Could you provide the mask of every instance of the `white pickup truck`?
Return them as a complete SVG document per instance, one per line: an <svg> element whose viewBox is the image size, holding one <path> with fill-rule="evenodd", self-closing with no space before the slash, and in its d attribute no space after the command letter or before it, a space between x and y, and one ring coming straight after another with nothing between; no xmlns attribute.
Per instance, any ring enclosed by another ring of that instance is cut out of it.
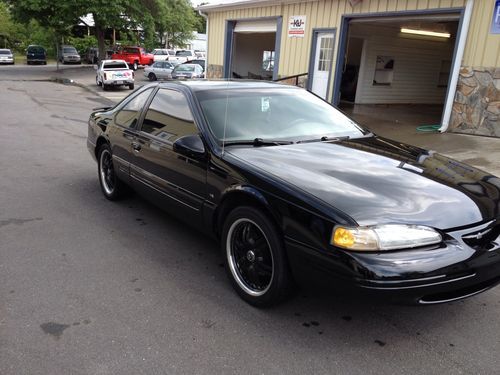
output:
<svg viewBox="0 0 500 375"><path fill-rule="evenodd" d="M168 61L174 64L181 64L192 60L197 58L196 54L194 50L177 50L175 54L175 56L169 56Z"/></svg>
<svg viewBox="0 0 500 375"><path fill-rule="evenodd" d="M130 90L134 90L134 73L129 67L127 63L123 60L102 60L97 68L96 75L96 83L98 86L102 86L103 90L107 90L110 86L128 86Z"/></svg>

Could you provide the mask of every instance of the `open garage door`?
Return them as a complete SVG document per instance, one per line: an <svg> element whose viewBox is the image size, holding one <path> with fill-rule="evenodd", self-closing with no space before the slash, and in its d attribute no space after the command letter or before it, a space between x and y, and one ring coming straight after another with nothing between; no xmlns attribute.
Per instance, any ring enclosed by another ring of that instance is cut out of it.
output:
<svg viewBox="0 0 500 375"><path fill-rule="evenodd" d="M226 54L224 72L226 78L246 79L271 80L277 78L278 72L279 47L281 36L281 17L252 20L245 20L229 21L226 40Z"/></svg>
<svg viewBox="0 0 500 375"><path fill-rule="evenodd" d="M438 14L419 14L403 17L372 17L351 19L343 33L348 33L345 41L342 65L337 65L335 98L340 107L355 117L358 113L365 118L373 116L375 124L380 120L403 119L402 124L407 123L413 127L423 125L440 125L451 76L451 69L455 54L457 37L461 13L457 12Z"/></svg>

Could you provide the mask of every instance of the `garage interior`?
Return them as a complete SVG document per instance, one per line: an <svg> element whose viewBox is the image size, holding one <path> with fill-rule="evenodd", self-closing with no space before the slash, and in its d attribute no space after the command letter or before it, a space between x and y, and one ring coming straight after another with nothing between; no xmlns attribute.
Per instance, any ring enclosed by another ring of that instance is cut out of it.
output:
<svg viewBox="0 0 500 375"><path fill-rule="evenodd" d="M340 100L339 107L362 124L382 135L387 131L402 130L406 125L414 133L416 127L440 124L445 102L454 54L460 15L459 13L451 13L404 17L385 17L352 19L349 23L345 57L340 86Z"/></svg>
<svg viewBox="0 0 500 375"><path fill-rule="evenodd" d="M231 62L231 77L238 79L272 80L274 69L274 63L276 47L276 35L277 23L276 19L265 19L267 20L245 21L237 21L233 30L233 38Z"/></svg>

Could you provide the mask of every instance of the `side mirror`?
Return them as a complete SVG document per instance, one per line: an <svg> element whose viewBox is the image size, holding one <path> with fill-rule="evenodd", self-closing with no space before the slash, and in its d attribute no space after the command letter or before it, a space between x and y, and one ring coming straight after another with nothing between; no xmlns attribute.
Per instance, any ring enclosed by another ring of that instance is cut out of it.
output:
<svg viewBox="0 0 500 375"><path fill-rule="evenodd" d="M173 144L173 151L179 154L195 159L200 159L204 157L206 152L205 147L201 138L199 135L188 135L177 139Z"/></svg>

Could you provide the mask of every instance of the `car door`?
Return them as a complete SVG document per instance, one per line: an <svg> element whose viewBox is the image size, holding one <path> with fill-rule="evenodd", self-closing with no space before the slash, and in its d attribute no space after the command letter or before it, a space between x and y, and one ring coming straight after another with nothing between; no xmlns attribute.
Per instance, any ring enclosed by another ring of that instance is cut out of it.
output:
<svg viewBox="0 0 500 375"><path fill-rule="evenodd" d="M140 117L154 88L149 88L145 90L139 91L121 104L114 113L114 119L101 119L101 121L109 121L107 125L112 122L114 124L107 129L107 133L112 148L113 160L117 173L123 180L128 181L130 164L133 158L133 150L132 145L135 140Z"/></svg>
<svg viewBox="0 0 500 375"><path fill-rule="evenodd" d="M163 79L168 78L168 73L166 69L166 62L164 61L162 61L160 66L158 70L158 77Z"/></svg>
<svg viewBox="0 0 500 375"><path fill-rule="evenodd" d="M199 131L194 119L187 97L182 92L166 88L160 88L156 93L143 117L142 124L136 138L137 146L134 153L134 160L131 165L130 174L133 186L138 189L155 193L165 208L191 221L198 222L201 218L201 208L206 196L207 159L203 158L188 157L177 153L174 149L174 142L183 136L198 135Z"/></svg>

